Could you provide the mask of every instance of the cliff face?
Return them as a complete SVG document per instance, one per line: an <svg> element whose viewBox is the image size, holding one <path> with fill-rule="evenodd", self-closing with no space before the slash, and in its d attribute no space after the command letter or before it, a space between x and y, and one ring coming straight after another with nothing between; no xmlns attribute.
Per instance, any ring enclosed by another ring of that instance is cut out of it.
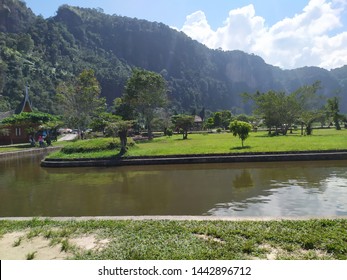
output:
<svg viewBox="0 0 347 280"><path fill-rule="evenodd" d="M102 87L102 95L106 96L109 103L116 97L121 96L124 85L133 67L139 67L158 72L164 76L170 88L170 97L173 107L178 110L189 110L203 107L212 110L239 108L248 111L241 99L240 94L244 92L252 93L258 91L278 90L290 92L301 86L320 80L323 88L321 93L328 98L340 91L342 109L347 112L347 66L330 71L315 67L308 67L292 70L285 70L266 64L262 58L239 51L227 51L211 50L182 33L172 29L163 24L113 15L107 15L97 9L84 9L65 5L59 8L55 17L47 19L37 17L21 1L11 0L0 0L0 27L5 47L1 54L3 68L0 61L0 82L1 76L5 79L2 92L9 97L19 100L18 87L11 79L23 79L34 85L38 92L46 92L45 98L51 106L47 111L52 111L55 87L58 83L77 75L85 68L93 68ZM10 52L14 52L18 63L34 65L25 71L21 68L16 71L10 69L13 62ZM41 82L34 80L39 71L41 76ZM42 96L35 99L40 102Z"/></svg>

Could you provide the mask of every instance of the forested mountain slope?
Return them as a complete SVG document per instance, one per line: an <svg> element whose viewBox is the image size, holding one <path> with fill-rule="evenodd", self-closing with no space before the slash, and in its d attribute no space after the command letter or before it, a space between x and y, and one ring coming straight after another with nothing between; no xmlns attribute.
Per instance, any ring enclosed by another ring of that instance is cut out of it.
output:
<svg viewBox="0 0 347 280"><path fill-rule="evenodd" d="M321 80L323 88L322 92L326 97L334 95L340 91L342 109L347 112L347 66L329 71L315 67L308 67L292 70L285 70L266 64L262 58L239 51L231 51L227 52L209 49L203 45L191 39L183 33L172 29L163 24L114 15L108 15L97 9L84 9L65 5L59 8L55 17L46 19L35 15L19 0L0 0L0 92L2 96L2 107L13 107L21 100L25 83L30 85L33 105L42 111L54 112L54 101L55 89L59 82L66 81L77 75L85 68L93 68L102 87L102 93L110 105L114 98L121 96L124 85L130 74L132 67L139 67L161 73L167 81L170 89L169 94L172 106L178 111L206 108L212 110L226 109L249 112L250 108L243 104L240 94L244 92L268 91L272 89L290 92L302 85L311 84L317 80Z"/></svg>

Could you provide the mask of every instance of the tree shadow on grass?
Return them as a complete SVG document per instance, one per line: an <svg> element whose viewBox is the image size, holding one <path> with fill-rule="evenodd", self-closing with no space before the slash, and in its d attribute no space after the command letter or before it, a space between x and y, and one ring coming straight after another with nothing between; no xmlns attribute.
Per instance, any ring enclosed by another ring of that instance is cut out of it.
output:
<svg viewBox="0 0 347 280"><path fill-rule="evenodd" d="M251 148L251 146L246 146L242 147L238 146L240 147L234 147L230 148L231 151L240 150L246 150Z"/></svg>
<svg viewBox="0 0 347 280"><path fill-rule="evenodd" d="M127 150L120 150L118 153L110 157L110 159L119 159L123 158L126 154Z"/></svg>
<svg viewBox="0 0 347 280"><path fill-rule="evenodd" d="M179 138L178 139L174 139L174 141L188 141L193 139L190 138L185 138L187 139Z"/></svg>

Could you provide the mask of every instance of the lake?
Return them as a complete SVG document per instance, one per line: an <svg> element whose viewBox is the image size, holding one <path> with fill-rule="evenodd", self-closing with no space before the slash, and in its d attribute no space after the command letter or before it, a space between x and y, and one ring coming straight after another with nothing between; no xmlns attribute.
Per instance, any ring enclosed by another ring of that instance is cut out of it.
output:
<svg viewBox="0 0 347 280"><path fill-rule="evenodd" d="M158 215L193 215L243 217L262 217L347 216L347 161L288 162L207 164L148 166L136 166L97 168L64 168L60 169L40 167L41 156L0 161L0 217L16 217L107 216Z"/></svg>

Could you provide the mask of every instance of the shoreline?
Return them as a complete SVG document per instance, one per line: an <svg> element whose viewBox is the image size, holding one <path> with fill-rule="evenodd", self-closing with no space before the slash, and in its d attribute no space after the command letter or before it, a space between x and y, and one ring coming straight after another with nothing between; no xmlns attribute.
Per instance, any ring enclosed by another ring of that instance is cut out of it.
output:
<svg viewBox="0 0 347 280"><path fill-rule="evenodd" d="M48 147L40 148L37 147L14 151L5 152L1 152L0 155L0 161L2 160L6 160L20 158L32 156L41 155L46 155L54 151L60 150L63 147L59 146L52 146Z"/></svg>
<svg viewBox="0 0 347 280"><path fill-rule="evenodd" d="M227 221L231 222L252 221L266 222L267 221L298 221L321 220L347 220L347 216L287 216L273 217L269 216L265 217L253 216L247 216L243 217L235 216L206 216L196 215L192 216L186 215L179 216L179 215L142 215L138 216L80 216L44 217L0 217L0 221L31 221L34 219L40 221L59 221L63 222L70 221Z"/></svg>
<svg viewBox="0 0 347 280"><path fill-rule="evenodd" d="M116 158L84 159L43 159L41 162L41 166L50 168L69 167L105 167L120 166L143 165L193 164L210 163L223 163L246 162L266 162L301 161L343 160L347 160L347 150L332 150L328 151L311 151L289 152L277 152L255 153L220 154L203 154L181 155L148 156Z"/></svg>

